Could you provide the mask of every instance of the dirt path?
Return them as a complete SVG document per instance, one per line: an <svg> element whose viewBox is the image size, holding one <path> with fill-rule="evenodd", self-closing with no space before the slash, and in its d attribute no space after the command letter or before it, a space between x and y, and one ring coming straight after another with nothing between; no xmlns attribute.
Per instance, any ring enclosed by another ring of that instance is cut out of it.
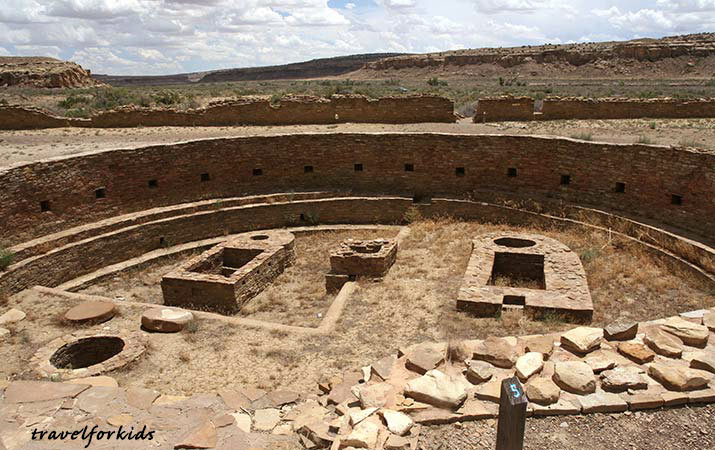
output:
<svg viewBox="0 0 715 450"><path fill-rule="evenodd" d="M453 124L441 124L437 123L392 125L386 124L353 124L285 126L209 127L166 127L107 129L89 129L71 128L13 131L0 131L0 167L54 157L71 155L94 150L137 147L200 139L242 136L308 133L367 132L430 132L464 134L509 134L562 136L603 142L626 143L642 142L656 144L697 146L715 151L715 119L601 120L530 122L510 122L486 124L473 124L469 118Z"/></svg>

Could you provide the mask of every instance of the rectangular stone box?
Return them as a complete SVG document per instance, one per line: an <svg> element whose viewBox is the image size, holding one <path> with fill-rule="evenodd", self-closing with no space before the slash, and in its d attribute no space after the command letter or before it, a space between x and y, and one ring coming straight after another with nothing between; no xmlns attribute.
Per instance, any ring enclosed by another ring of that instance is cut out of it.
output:
<svg viewBox="0 0 715 450"><path fill-rule="evenodd" d="M397 250L397 242L393 239L355 240L349 239L342 242L338 248L331 253L330 258L331 270L326 276L326 291L333 292L339 290L345 282L361 277L376 278L382 278L389 270L396 260Z"/></svg>
<svg viewBox="0 0 715 450"><path fill-rule="evenodd" d="M295 261L294 238L292 233L277 231L262 233L248 233L215 246L202 254L187 261L176 269L163 277L161 282L164 304L231 314L238 312L244 304L261 292L265 287Z"/></svg>

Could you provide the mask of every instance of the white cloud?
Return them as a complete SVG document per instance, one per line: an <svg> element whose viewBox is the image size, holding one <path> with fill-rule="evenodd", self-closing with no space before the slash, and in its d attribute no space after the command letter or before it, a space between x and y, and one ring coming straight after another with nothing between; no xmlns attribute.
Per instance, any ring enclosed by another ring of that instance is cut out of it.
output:
<svg viewBox="0 0 715 450"><path fill-rule="evenodd" d="M629 39L644 36L656 37L715 29L715 0L631 0L627 2L610 0L31 0L4 0L0 11L1 54L43 54L76 60L96 73L147 74L200 71L224 68L279 64L354 53L385 52L432 52L463 48L513 46L549 43Z"/></svg>

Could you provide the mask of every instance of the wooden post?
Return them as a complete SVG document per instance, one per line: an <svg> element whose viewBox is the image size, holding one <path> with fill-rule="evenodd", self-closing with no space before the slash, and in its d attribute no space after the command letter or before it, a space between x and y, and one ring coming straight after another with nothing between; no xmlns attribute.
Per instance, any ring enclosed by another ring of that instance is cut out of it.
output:
<svg viewBox="0 0 715 450"><path fill-rule="evenodd" d="M526 411L528 401L524 393L523 387L517 377L511 377L502 381L500 396L496 450L523 450L523 444L525 427Z"/></svg>

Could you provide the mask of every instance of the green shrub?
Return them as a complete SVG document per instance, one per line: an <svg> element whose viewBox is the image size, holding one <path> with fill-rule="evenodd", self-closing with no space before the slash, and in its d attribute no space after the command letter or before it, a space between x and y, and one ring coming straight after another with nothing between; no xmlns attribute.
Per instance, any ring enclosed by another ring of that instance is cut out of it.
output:
<svg viewBox="0 0 715 450"><path fill-rule="evenodd" d="M657 127L657 123L655 121L651 121L649 125L650 129L651 129L655 130Z"/></svg>
<svg viewBox="0 0 715 450"><path fill-rule="evenodd" d="M14 253L10 250L4 247L0 247L0 270L5 270L9 267L12 262L14 258Z"/></svg>
<svg viewBox="0 0 715 450"><path fill-rule="evenodd" d="M653 144L653 140L648 137L644 135L642 135L637 139L637 143L642 144Z"/></svg>
<svg viewBox="0 0 715 450"><path fill-rule="evenodd" d="M79 105L86 105L92 102L92 97L83 96L75 94L71 94L62 101L58 102L58 106L65 109L72 109Z"/></svg>
<svg viewBox="0 0 715 450"><path fill-rule="evenodd" d="M163 90L152 94L151 97L158 105L165 105L167 106L179 104L183 101L183 96L179 92L167 90Z"/></svg>
<svg viewBox="0 0 715 450"><path fill-rule="evenodd" d="M448 82L444 80L441 80L437 77L433 77L429 79L428 78L427 84L431 86L447 86Z"/></svg>

